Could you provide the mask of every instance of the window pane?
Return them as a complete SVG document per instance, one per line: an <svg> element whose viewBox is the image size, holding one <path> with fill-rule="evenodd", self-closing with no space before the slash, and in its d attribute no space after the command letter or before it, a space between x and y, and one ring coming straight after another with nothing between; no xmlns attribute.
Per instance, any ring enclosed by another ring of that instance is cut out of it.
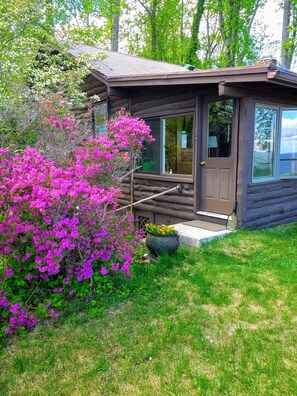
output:
<svg viewBox="0 0 297 396"><path fill-rule="evenodd" d="M254 145L254 159L253 178L273 177L274 148L274 141L276 129L277 110L260 106L256 106L255 113L255 122Z"/></svg>
<svg viewBox="0 0 297 396"><path fill-rule="evenodd" d="M94 132L95 135L98 135L102 133L107 133L106 120L107 122L108 116L108 111L107 102L101 102L94 107L93 112Z"/></svg>
<svg viewBox="0 0 297 396"><path fill-rule="evenodd" d="M142 151L142 160L141 162L142 168L138 171L143 172L156 173L160 174L160 153L161 141L160 136L161 138L160 129L160 118L156 118L154 119L146 119L145 122L150 126L151 130L151 134L155 139L155 141L151 143L144 143L144 147Z"/></svg>
<svg viewBox="0 0 297 396"><path fill-rule="evenodd" d="M297 176L297 110L283 110L282 113L281 136L280 159L280 176Z"/></svg>
<svg viewBox="0 0 297 396"><path fill-rule="evenodd" d="M222 157L231 157L232 126L233 112L233 100L226 100L224 101L217 101L209 104L208 109L208 137L207 154L209 158Z"/></svg>
<svg viewBox="0 0 297 396"><path fill-rule="evenodd" d="M192 174L193 141L193 116L179 116L181 117L163 119L163 157L162 172L172 174Z"/></svg>

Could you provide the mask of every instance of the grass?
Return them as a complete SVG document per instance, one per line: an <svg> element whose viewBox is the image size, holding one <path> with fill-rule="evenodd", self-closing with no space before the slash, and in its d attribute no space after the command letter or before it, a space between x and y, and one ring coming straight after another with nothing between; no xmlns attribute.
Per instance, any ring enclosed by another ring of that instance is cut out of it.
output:
<svg viewBox="0 0 297 396"><path fill-rule="evenodd" d="M173 258L163 257L157 264L137 266L135 276L127 282L127 290L135 290L128 299L121 301L119 297L102 303L102 307L110 306L92 319L82 312L73 313L78 309L74 304L70 307L67 318L55 326L48 324L27 335L13 339L0 353L0 383L1 395L121 395L125 396L204 395L297 395L297 223L259 231L242 231L211 243L198 250L181 249Z"/></svg>

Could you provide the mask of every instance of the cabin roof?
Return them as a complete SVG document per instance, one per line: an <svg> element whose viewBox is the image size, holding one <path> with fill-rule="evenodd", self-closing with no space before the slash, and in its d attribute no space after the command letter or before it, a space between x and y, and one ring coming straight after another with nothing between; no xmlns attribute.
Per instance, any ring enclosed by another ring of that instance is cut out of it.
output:
<svg viewBox="0 0 297 396"><path fill-rule="evenodd" d="M98 59L92 67L92 74L100 80L110 87L156 86L165 85L187 85L224 84L259 83L269 83L297 89L297 73L291 71L277 66L274 64L258 65L237 67L219 68L206 70L196 70L190 71L181 66L160 61L157 61L129 55L81 44L73 48L70 52L72 55L77 56L86 53L93 55L100 53L105 55L104 59Z"/></svg>
<svg viewBox="0 0 297 396"><path fill-rule="evenodd" d="M159 74L185 71L188 72L184 67L169 63L147 59L135 56L128 55L87 45L81 44L70 50L70 53L75 56L86 54L94 55L102 53L105 57L96 61L92 66L93 70L97 71L108 79L115 78L120 76L123 77L144 75Z"/></svg>

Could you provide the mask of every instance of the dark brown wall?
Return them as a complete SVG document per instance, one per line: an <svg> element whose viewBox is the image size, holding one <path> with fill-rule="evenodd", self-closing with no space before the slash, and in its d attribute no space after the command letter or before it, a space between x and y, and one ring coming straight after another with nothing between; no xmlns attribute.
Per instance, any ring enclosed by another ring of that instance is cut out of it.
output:
<svg viewBox="0 0 297 396"><path fill-rule="evenodd" d="M189 182L182 182L167 180L159 180L141 179L136 176L134 179L134 193L133 202L143 199L176 187L178 184L182 185L182 189L181 193L176 190L156 198L137 205L135 207L136 217L140 214L145 215L150 218L151 222L171 224L175 222L180 222L186 220L192 220L198 217L193 212L194 204L194 184ZM130 184L128 180L127 182L122 184L122 189L125 195L123 199L119 203L126 205L130 204L131 195L130 194Z"/></svg>
<svg viewBox="0 0 297 396"><path fill-rule="evenodd" d="M196 100L196 91L198 91L192 87L187 86L183 87L145 87L132 91L131 108L133 115L140 117L146 117L162 115L171 115L180 114L181 112L194 111Z"/></svg>
<svg viewBox="0 0 297 396"><path fill-rule="evenodd" d="M239 127L238 166L237 199L239 204L238 211L239 226L243 228L263 227L290 221L297 220L297 180L280 180L265 182L252 183L253 151L254 127L254 109L257 102L279 105L287 105L291 102L283 100L275 99L273 103L271 96L262 95L258 97L241 99L241 103Z"/></svg>
<svg viewBox="0 0 297 396"><path fill-rule="evenodd" d="M245 227L260 227L297 220L297 180L278 180L280 181L254 184L248 186L247 195L247 215L245 223Z"/></svg>
<svg viewBox="0 0 297 396"><path fill-rule="evenodd" d="M238 205L237 211L238 219L238 227L244 227L247 220L247 200L248 194L247 187L251 180L252 171L253 151L254 118L254 102L249 98L244 98L240 100L239 119L238 142L237 179L237 194L236 194Z"/></svg>

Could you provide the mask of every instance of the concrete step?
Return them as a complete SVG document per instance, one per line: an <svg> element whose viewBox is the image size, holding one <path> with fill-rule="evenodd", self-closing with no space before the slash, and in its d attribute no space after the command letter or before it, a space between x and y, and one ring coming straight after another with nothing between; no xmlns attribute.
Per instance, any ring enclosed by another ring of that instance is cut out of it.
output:
<svg viewBox="0 0 297 396"><path fill-rule="evenodd" d="M196 213L198 219L204 221L217 224L224 225L226 224L227 218L229 216L217 213L203 211L199 211Z"/></svg>
<svg viewBox="0 0 297 396"><path fill-rule="evenodd" d="M223 237L234 231L227 230L217 231L215 232L200 228L194 227L180 223L174 225L176 231L178 232L179 236L180 245L191 247L199 247L203 244L209 242L214 239Z"/></svg>

